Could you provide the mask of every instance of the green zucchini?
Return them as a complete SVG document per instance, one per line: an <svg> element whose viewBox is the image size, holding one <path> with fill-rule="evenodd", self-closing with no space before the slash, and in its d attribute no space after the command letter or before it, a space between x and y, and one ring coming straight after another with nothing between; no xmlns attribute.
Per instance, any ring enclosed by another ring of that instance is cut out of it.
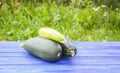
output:
<svg viewBox="0 0 120 73"><path fill-rule="evenodd" d="M39 31L39 37L40 37L52 40L58 43L62 46L63 55L69 56L72 57L76 55L77 51L76 47L74 45L71 40L67 37L66 37L57 31L51 28L41 28Z"/></svg>
<svg viewBox="0 0 120 73"><path fill-rule="evenodd" d="M60 43L60 44L63 49L62 48L63 54L63 55L72 57L76 55L77 51L76 47L74 45L71 40L67 37L65 35L65 39L68 41L65 43Z"/></svg>
<svg viewBox="0 0 120 73"><path fill-rule="evenodd" d="M60 59L60 58L62 54L62 50L61 46L57 43L51 40L43 38L32 38L27 40L26 40L24 44L22 45L25 50L26 50L31 54L41 58L42 59L50 62L54 62Z"/></svg>

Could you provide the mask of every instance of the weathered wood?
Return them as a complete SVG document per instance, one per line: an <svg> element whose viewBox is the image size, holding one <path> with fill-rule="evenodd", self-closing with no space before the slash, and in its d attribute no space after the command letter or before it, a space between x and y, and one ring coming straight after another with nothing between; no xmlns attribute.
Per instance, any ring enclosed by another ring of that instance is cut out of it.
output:
<svg viewBox="0 0 120 73"><path fill-rule="evenodd" d="M120 42L74 42L74 43L76 46L78 51L75 57L70 58L68 57L64 57L62 58L58 61L54 63L50 63L42 60L39 58L33 56L28 53L22 48L19 47L19 46L21 42L0 42L0 73L120 73Z"/></svg>

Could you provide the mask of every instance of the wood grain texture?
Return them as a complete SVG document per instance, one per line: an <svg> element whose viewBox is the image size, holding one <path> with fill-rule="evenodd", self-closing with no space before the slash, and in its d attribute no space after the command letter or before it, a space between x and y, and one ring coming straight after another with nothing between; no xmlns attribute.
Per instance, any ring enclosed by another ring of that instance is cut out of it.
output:
<svg viewBox="0 0 120 73"><path fill-rule="evenodd" d="M58 61L54 63L50 63L42 60L41 59L31 55L27 52L23 49L25 48L20 48L19 46L21 42L0 42L0 73L120 73L120 42L74 42L75 46L76 46L78 51L75 57L63 57Z"/></svg>

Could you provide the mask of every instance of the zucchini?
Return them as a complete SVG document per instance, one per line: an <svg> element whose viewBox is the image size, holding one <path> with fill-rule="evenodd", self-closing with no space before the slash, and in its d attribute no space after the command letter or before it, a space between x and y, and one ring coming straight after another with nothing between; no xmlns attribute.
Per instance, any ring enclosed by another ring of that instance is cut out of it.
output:
<svg viewBox="0 0 120 73"><path fill-rule="evenodd" d="M76 55L77 51L76 47L74 45L71 40L67 37L65 35L65 39L68 41L65 43L60 43L60 44L63 49L62 48L63 54L63 55L72 57Z"/></svg>
<svg viewBox="0 0 120 73"><path fill-rule="evenodd" d="M40 37L52 40L58 43L62 46L63 55L64 55L72 57L76 55L77 51L76 47L74 45L71 40L67 37L63 35L57 31L53 29L49 28L41 28L39 31L39 35Z"/></svg>
<svg viewBox="0 0 120 73"><path fill-rule="evenodd" d="M23 48L31 54L35 56L39 57L44 60L51 62L55 62L55 61L59 60L62 54L62 50L61 46L57 43L51 40L43 38L33 38L26 40L22 46Z"/></svg>
<svg viewBox="0 0 120 73"><path fill-rule="evenodd" d="M63 43L67 42L66 41L64 37L64 35L63 35L57 31L53 29L49 28L41 28L39 31L39 36L45 38L53 40L57 42Z"/></svg>

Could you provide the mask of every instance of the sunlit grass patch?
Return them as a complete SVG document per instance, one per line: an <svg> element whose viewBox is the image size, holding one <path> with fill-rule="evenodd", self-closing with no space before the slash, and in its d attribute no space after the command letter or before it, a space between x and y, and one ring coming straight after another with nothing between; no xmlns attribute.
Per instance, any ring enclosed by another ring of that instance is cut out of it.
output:
<svg viewBox="0 0 120 73"><path fill-rule="evenodd" d="M65 35L70 37L72 40L77 41L119 41L120 39L120 30L119 32L120 24L120 13L119 8L115 10L110 10L106 7L102 7L102 5L98 6L93 6L95 5L90 6L87 6L84 8L75 7L73 4L71 4L67 6L61 5L57 5L54 3L49 4L45 3L41 4L42 3L35 5L37 6L33 6L29 3L27 4L20 4L18 9L14 11L11 10L8 5L4 4L0 10L0 40L16 40L14 41L21 40L25 40L32 37L36 37L38 34L38 30L42 27L50 27L55 29L59 31Z"/></svg>

